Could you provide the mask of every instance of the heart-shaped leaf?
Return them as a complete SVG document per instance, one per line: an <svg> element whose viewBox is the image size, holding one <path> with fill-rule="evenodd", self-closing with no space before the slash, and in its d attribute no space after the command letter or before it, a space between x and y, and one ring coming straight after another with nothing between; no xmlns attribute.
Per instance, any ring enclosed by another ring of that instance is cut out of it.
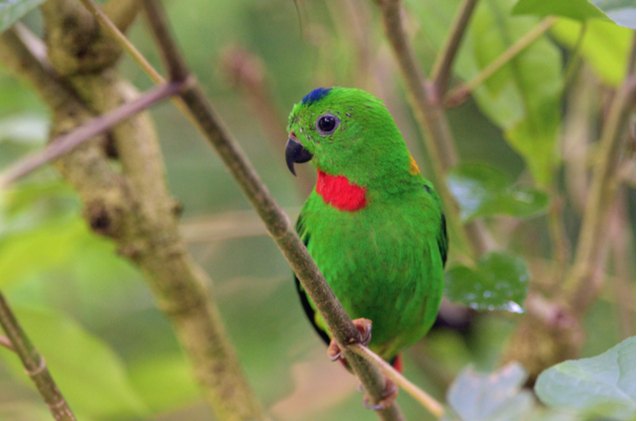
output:
<svg viewBox="0 0 637 421"><path fill-rule="evenodd" d="M635 29L635 2L630 0L553 0L549 1L541 0L519 0L513 8L513 14L529 14L541 16L547 16L552 15L565 17L583 22L592 19L600 19L630 28Z"/></svg>
<svg viewBox="0 0 637 421"><path fill-rule="evenodd" d="M455 266L446 272L446 296L452 301L460 303L479 310L504 310L519 313L523 312L522 306L527 293L529 278L528 271L524 260L519 257L499 252L486 253L479 261L476 268L471 268L461 265Z"/></svg>
<svg viewBox="0 0 637 421"><path fill-rule="evenodd" d="M631 29L635 29L635 17L636 9L634 0L592 0L592 3L596 5L600 9L612 20L617 24Z"/></svg>
<svg viewBox="0 0 637 421"><path fill-rule="evenodd" d="M540 400L548 406L573 408L593 414L598 419L635 419L635 337L631 337L598 356L576 360L562 362L542 372L538 378L535 387L535 391Z"/></svg>
<svg viewBox="0 0 637 421"><path fill-rule="evenodd" d="M533 409L534 403L532 394L521 389L528 375L518 363L512 363L493 373L481 374L470 368L466 369L455 379L448 392L447 399L449 404L461 421L499 421L519 419L524 419Z"/></svg>
<svg viewBox="0 0 637 421"><path fill-rule="evenodd" d="M476 217L503 214L522 218L534 216L546 210L548 203L548 195L536 189L525 187L515 186L505 174L492 167L482 164L462 164L451 171L448 177L448 184L450 189L460 206L462 219L466 221Z"/></svg>

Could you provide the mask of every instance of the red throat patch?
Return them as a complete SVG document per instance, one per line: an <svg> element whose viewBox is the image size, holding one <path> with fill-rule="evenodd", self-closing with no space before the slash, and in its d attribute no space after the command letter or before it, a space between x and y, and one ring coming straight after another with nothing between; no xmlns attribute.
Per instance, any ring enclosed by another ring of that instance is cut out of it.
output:
<svg viewBox="0 0 637 421"><path fill-rule="evenodd" d="M318 170L318 177L316 186L316 190L326 203L342 211L356 211L365 207L366 203L366 189L357 185L351 183L346 177L330 175Z"/></svg>

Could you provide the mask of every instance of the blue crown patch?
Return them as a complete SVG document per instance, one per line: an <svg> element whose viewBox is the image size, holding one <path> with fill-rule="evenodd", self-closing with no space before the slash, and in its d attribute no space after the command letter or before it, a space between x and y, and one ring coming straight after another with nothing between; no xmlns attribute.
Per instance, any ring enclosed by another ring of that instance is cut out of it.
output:
<svg viewBox="0 0 637 421"><path fill-rule="evenodd" d="M320 87L313 90L302 98L302 104L307 105L309 105L321 99L327 95L331 90L331 88L328 88Z"/></svg>

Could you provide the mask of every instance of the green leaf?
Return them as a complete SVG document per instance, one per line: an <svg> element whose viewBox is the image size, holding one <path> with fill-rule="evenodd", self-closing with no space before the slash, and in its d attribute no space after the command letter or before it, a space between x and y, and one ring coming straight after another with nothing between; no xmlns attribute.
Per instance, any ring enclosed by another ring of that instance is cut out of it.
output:
<svg viewBox="0 0 637 421"><path fill-rule="evenodd" d="M548 1L542 0L519 0L513 9L513 14L530 14L540 16L547 16L552 15L565 17L579 21L584 22L590 19L599 19L608 22L614 22L619 25L633 29L635 29L635 2L631 0L555 0Z"/></svg>
<svg viewBox="0 0 637 421"><path fill-rule="evenodd" d="M561 97L563 92L562 61L561 51L546 36L542 36L510 61L473 91L472 95L482 113L503 131L507 141L525 160L535 180L542 186L549 185L558 161L557 144L560 128ZM511 16L510 11L514 0L486 0L479 3L457 56L454 72L465 81L471 80L505 51L515 42L538 24L537 17ZM458 5L456 1L437 2L432 0L420 1L412 0L407 3L418 15L422 35L417 42L437 51L442 47Z"/></svg>
<svg viewBox="0 0 637 421"><path fill-rule="evenodd" d="M0 33L6 30L30 11L44 2L44 0L2 0L0 3Z"/></svg>
<svg viewBox="0 0 637 421"><path fill-rule="evenodd" d="M559 49L545 37L541 37L499 70L474 92L474 97L480 108L494 123L504 130L507 141L525 160L536 181L542 186L548 185L553 176L554 169L557 163L557 142L560 126L560 100L562 93L563 78L561 74L562 60ZM536 18L512 16L508 13L513 3L509 0L489 0L480 3L473 18L469 33L472 51L476 66L459 70L465 79L472 78L499 56L517 40L529 32L538 23Z"/></svg>
<svg viewBox="0 0 637 421"><path fill-rule="evenodd" d="M23 183L13 188L0 191L0 271L3 275L0 279L0 287L6 287L9 283L21 280L39 273L67 265L72 261L75 253L83 247L93 236L77 213L78 199L67 186L57 181L49 182Z"/></svg>
<svg viewBox="0 0 637 421"><path fill-rule="evenodd" d="M476 217L497 215L501 214L524 218L537 215L545 211L548 205L548 195L536 189L513 185L507 175L492 167L484 164L461 164L452 170L448 176L448 184L451 192L459 203L462 219L466 221Z"/></svg>
<svg viewBox="0 0 637 421"><path fill-rule="evenodd" d="M611 21L602 11L587 0L553 0L549 1L541 0L519 0L512 10L513 14L518 15L530 14L543 17L553 15L566 17L580 21L584 21L594 18Z"/></svg>
<svg viewBox="0 0 637 421"><path fill-rule="evenodd" d="M61 390L80 418L103 419L139 419L148 414L148 410L131 385L121 361L108 345L88 332L76 322L64 314L50 309L37 309L14 306L17 317L23 327L36 347L46 360L48 367ZM14 371L16 376L27 381L24 371L13 354L0 353Z"/></svg>
<svg viewBox="0 0 637 421"><path fill-rule="evenodd" d="M630 55L634 31L600 20L591 20L584 27L581 23L568 19L560 19L553 27L551 32L559 42L571 49L577 48L577 53L581 55L586 62L591 65L596 74L602 81L611 86L618 86L625 77L627 69L627 61Z"/></svg>
<svg viewBox="0 0 637 421"><path fill-rule="evenodd" d="M503 310L520 313L527 293L529 278L528 270L523 259L519 257L499 252L490 252L480 258L475 269L462 265L455 266L446 272L446 286L445 295L452 301L460 303L479 310Z"/></svg>
<svg viewBox="0 0 637 421"><path fill-rule="evenodd" d="M635 29L635 17L636 9L634 0L591 0L598 7L611 19L617 24L631 29Z"/></svg>
<svg viewBox="0 0 637 421"><path fill-rule="evenodd" d="M598 356L576 360L565 361L550 368L541 373L535 385L535 391L540 400L546 405L554 407L567 407L587 411L599 418L628 419L635 419L635 337L631 337Z"/></svg>
<svg viewBox="0 0 637 421"><path fill-rule="evenodd" d="M130 377L138 392L154 413L160 413L187 405L201 399L200 390L194 378L191 367L182 354L164 354L156 355L141 361L137 361L131 367Z"/></svg>
<svg viewBox="0 0 637 421"><path fill-rule="evenodd" d="M47 136L49 123L47 118L43 115L34 113L28 114L27 113L4 117L0 121L0 142L9 141L33 145L42 145Z"/></svg>
<svg viewBox="0 0 637 421"><path fill-rule="evenodd" d="M518 363L512 363L491 374L481 374L470 368L465 369L454 381L447 394L448 403L462 421L504 421L522 419L532 411L534 402L531 392L520 390L526 380L527 376L523 368Z"/></svg>

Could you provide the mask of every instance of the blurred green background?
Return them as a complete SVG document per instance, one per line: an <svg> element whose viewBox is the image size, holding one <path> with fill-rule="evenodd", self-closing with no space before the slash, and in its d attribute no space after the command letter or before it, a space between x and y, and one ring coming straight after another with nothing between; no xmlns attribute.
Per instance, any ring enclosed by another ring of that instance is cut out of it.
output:
<svg viewBox="0 0 637 421"><path fill-rule="evenodd" d="M180 348L164 316L157 311L139 271L115 254L112 244L90 233L80 217L80 202L52 169L43 169L2 198L7 206L0 218L0 287L6 292L27 332L46 358L54 376L82 420L202 420L212 418L201 398ZM373 3L359 0L294 3L290 0L254 1L193 0L166 2L173 29L193 70L217 110L249 156L272 193L294 220L308 187L288 174L283 157L286 118L291 105L316 86L348 85L366 88L384 99L426 174L427 157L408 106L395 64L382 35L381 24ZM276 420L374 420L377 416L363 409L355 380L340 365L328 362L324 347L307 322L297 298L289 268L219 159L170 102L152 109L164 153L170 190L183 206L183 231L193 255L213 279L212 291L250 383ZM441 399L450 380L469 363L487 371L496 367L503 346L519 315L494 314L478 316L469 335L438 329L406 353L406 375ZM48 112L29 88L2 72L0 84L0 168L45 144ZM475 103L470 101L448 113L462 161L490 163L513 179L529 179L522 159L509 147L500 130L481 113ZM49 415L13 355L0 349L0 420L45 420ZM598 353L617 343L633 326L624 326L614 307L617 297L607 292L587 316L586 356ZM547 259L545 215L524 222L511 243L531 259ZM409 28L423 69L428 71L438 47L418 17L428 10L415 0L407 2ZM157 67L161 64L141 18L130 31L131 40ZM126 57L120 70L141 90L151 87L148 77ZM403 393L398 399L410 419L426 419L425 412ZM567 223L570 238L576 237L579 218L575 212ZM41 26L37 12L25 20L33 28ZM634 261L625 264L624 275L634 279Z"/></svg>

